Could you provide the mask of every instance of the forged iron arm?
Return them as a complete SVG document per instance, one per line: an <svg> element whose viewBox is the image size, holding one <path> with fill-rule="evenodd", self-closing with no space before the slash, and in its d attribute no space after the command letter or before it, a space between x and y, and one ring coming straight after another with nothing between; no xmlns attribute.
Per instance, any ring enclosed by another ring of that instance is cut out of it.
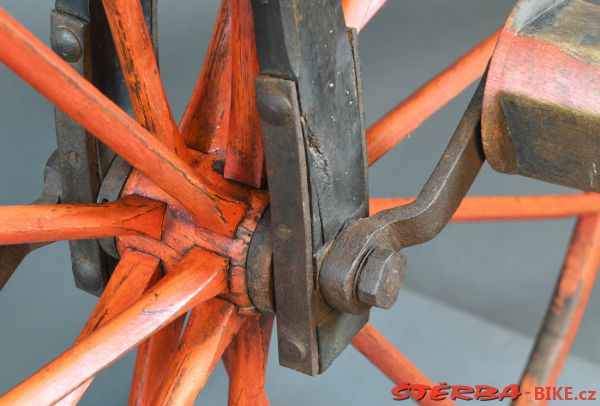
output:
<svg viewBox="0 0 600 406"><path fill-rule="evenodd" d="M367 269L370 265L368 259L374 253L383 251L396 253L403 248L423 243L432 239L445 227L470 188L485 160L481 144L481 117L483 94L486 75L482 80L470 104L430 178L415 201L406 205L383 211L371 217L349 221L326 251L319 279L322 292L329 304L343 311L354 313L363 312L370 304L362 303L355 291L362 277L372 278L368 273L385 271L381 269ZM404 269L395 269L396 274L384 282L394 285L384 307L389 307L396 299ZM395 262L395 266L404 266L401 261L398 256Z"/></svg>

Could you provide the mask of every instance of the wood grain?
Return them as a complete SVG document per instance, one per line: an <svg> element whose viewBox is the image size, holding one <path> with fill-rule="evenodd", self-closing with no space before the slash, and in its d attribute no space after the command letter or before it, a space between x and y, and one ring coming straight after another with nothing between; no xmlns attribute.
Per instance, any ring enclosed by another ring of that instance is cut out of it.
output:
<svg viewBox="0 0 600 406"><path fill-rule="evenodd" d="M77 122L186 207L192 214L194 219L198 225L222 234L231 236L235 234L238 223L245 213L246 205L222 193L201 175L197 173L170 148L163 144L82 77L60 58L2 9L0 9L0 42L4 44L0 49L0 58L9 68L26 81Z"/></svg>
<svg viewBox="0 0 600 406"><path fill-rule="evenodd" d="M600 263L600 214L580 217L573 233L569 248L543 323L521 380L521 391L534 393L536 386L547 387L552 387L556 385L577 333L587 307L589 299L596 280ZM547 405L547 400L536 401L530 396L523 396L514 403L519 406L528 405Z"/></svg>
<svg viewBox="0 0 600 406"><path fill-rule="evenodd" d="M232 0L222 0L218 15L202 69L192 95L184 113L179 128L187 146L202 152L211 152L224 153L227 146L227 138L229 127L231 100L231 78L232 26Z"/></svg>
<svg viewBox="0 0 600 406"><path fill-rule="evenodd" d="M0 244L36 243L63 240L88 239L132 235L145 235L159 240L162 232L162 223L166 207L164 203L139 196L131 195L113 202L100 204L68 204L46 205L0 206Z"/></svg>
<svg viewBox="0 0 600 406"><path fill-rule="evenodd" d="M188 253L179 265L177 270L167 275L132 305L84 338L60 356L0 398L0 405L14 406L25 405L48 405L56 402L118 359L152 334L191 308L225 291L227 287L227 271L228 262L225 258L200 249L194 249Z"/></svg>
<svg viewBox="0 0 600 406"><path fill-rule="evenodd" d="M232 58L232 77L231 86L232 90L231 108L225 166L225 177L257 188L263 185L265 178L265 166L262 134L256 100L255 78L259 73L259 68L254 31L253 15L250 0L240 0L233 3L232 29L233 35Z"/></svg>
<svg viewBox="0 0 600 406"><path fill-rule="evenodd" d="M182 337L178 352L172 362L168 364L166 373L157 397L151 404L157 406L161 405L184 406L193 405L196 398L202 389L223 352L240 326L242 319L237 313L236 307L231 303L218 299L213 299L193 309Z"/></svg>
<svg viewBox="0 0 600 406"><path fill-rule="evenodd" d="M260 315L248 316L227 350L226 363L229 376L229 406L268 406L269 402L265 388L268 354L274 317L267 313Z"/></svg>
<svg viewBox="0 0 600 406"><path fill-rule="evenodd" d="M157 332L145 341L138 348L128 405L132 406L136 405L141 406L151 405L158 391L167 371L165 367L170 362L177 352L181 335L185 322L185 315L180 317Z"/></svg>
<svg viewBox="0 0 600 406"><path fill-rule="evenodd" d="M127 250L123 254L95 308L79 336L73 344L76 344L130 306L143 295L147 288L158 281L161 275L160 262L158 258L135 251ZM56 404L58 406L77 405L92 381L91 378Z"/></svg>
<svg viewBox="0 0 600 406"><path fill-rule="evenodd" d="M174 150L181 157L189 161L191 157L188 153L172 114L159 74L158 65L149 32L145 20L141 2L133 1L102 0L112 34L137 121L166 145Z"/></svg>

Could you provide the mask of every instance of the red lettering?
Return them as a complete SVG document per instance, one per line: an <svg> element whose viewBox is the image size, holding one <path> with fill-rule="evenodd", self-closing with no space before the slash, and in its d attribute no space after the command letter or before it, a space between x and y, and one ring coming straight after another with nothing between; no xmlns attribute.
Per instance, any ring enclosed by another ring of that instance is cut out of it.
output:
<svg viewBox="0 0 600 406"><path fill-rule="evenodd" d="M430 395L430 399L436 401L441 401L446 399L448 395L448 389L450 389L450 387L447 383L443 382L440 382L440 384L435 386L431 389Z"/></svg>
<svg viewBox="0 0 600 406"><path fill-rule="evenodd" d="M564 399L567 400L573 400L573 396L572 389L574 388L570 387L565 387L564 390Z"/></svg>
<svg viewBox="0 0 600 406"><path fill-rule="evenodd" d="M545 400L546 398L544 395L545 390L544 387L535 387L534 398L536 400Z"/></svg>
<svg viewBox="0 0 600 406"><path fill-rule="evenodd" d="M424 399L427 393L431 388L430 386L421 384L413 384L411 388L414 393L415 391L415 396L414 394L413 398L418 401Z"/></svg>
<svg viewBox="0 0 600 406"><path fill-rule="evenodd" d="M564 388L562 387L552 387L552 395L551 399L554 400L564 400L562 395L561 393Z"/></svg>
<svg viewBox="0 0 600 406"><path fill-rule="evenodd" d="M476 390L474 395L474 399L481 401L489 401L498 399L498 389L492 386L488 385L476 385Z"/></svg>
<svg viewBox="0 0 600 406"><path fill-rule="evenodd" d="M411 384L402 384L404 385L399 385L395 387L391 390L391 393L394 398L394 400L398 401L405 400L410 398L409 394L405 392L409 392L411 388Z"/></svg>
<svg viewBox="0 0 600 406"><path fill-rule="evenodd" d="M514 401L516 401L521 395L520 389L518 385L514 384L512 384L505 387L498 397L499 400L502 401L507 397Z"/></svg>
<svg viewBox="0 0 600 406"><path fill-rule="evenodd" d="M457 400L457 399L470 401L474 398L471 397L466 395L472 394L475 392L474 388L470 387L471 386L459 385L454 385L456 386L452 386L451 396L451 400Z"/></svg>

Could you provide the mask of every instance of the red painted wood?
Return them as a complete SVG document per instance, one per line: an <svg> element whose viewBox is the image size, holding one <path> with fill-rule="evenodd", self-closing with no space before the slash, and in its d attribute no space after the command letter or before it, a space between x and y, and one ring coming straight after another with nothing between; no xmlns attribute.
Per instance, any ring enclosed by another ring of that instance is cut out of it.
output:
<svg viewBox="0 0 600 406"><path fill-rule="evenodd" d="M245 276L245 262L250 239L268 203L268 194L263 190L256 189L224 179L221 175L216 173L213 168L218 157L214 155L210 156L192 151L197 162L193 168L198 172L203 173L206 178L221 189L225 193L243 201L249 206L245 215L239 223L235 236L230 238L196 226L191 220L189 213L176 201L142 175L134 171L128 180L124 193L142 194L154 199L166 202L168 206L168 211L162 236L162 241L158 242L141 237L130 237L118 238L121 246L151 252L160 257L165 263L165 269L170 270L179 257L193 247L200 247L227 257L231 262L229 280L229 291L226 295L227 299L243 307L252 307L252 303L248 297Z"/></svg>
<svg viewBox="0 0 600 406"><path fill-rule="evenodd" d="M155 397L166 372L165 366L170 362L177 352L181 335L185 322L185 316L180 316L178 319L164 327L141 344L138 348L131 390L128 404L132 406L136 405L141 406L151 405Z"/></svg>
<svg viewBox="0 0 600 406"><path fill-rule="evenodd" d="M466 197L462 202L452 218L451 222L538 220L556 218L571 217L596 213L600 212L600 195L592 193L579 194L527 196L496 196ZM380 211L411 203L414 198L371 198L370 203L370 214L372 215Z"/></svg>
<svg viewBox="0 0 600 406"><path fill-rule="evenodd" d="M151 404L156 406L163 405L182 406L193 405L196 398L202 389L223 352L241 325L242 319L237 313L236 307L231 303L218 299L213 299L193 309L182 337L178 352L172 361L166 366L167 370L157 397Z"/></svg>
<svg viewBox="0 0 600 406"><path fill-rule="evenodd" d="M227 287L227 271L228 261L221 256L199 249L193 249L180 263L177 270L167 275L131 306L88 335L60 356L0 398L0 405L14 406L25 405L49 405L59 400L118 359L156 331L178 317L189 309L225 291Z"/></svg>
<svg viewBox="0 0 600 406"><path fill-rule="evenodd" d="M427 119L459 94L481 76L486 68L497 41L500 32L496 32L485 39L410 96L369 128L367 132L367 150L369 166L373 164L387 152L404 140Z"/></svg>
<svg viewBox="0 0 600 406"><path fill-rule="evenodd" d="M555 386L571 348L584 315L591 293L593 289L600 264L600 214L582 216L576 226L570 244L554 293L549 305L544 322L535 344L527 367L521 380L521 391L534 393L534 387L538 386L549 387ZM549 401L536 401L530 396L523 396L514 403L519 406L528 405L545 405Z"/></svg>
<svg viewBox="0 0 600 406"><path fill-rule="evenodd" d="M482 140L487 160L494 169L503 172L514 173L516 169L510 139L500 101L502 93L517 94L521 97L534 99L539 102L560 105L598 116L600 112L600 102L598 86L600 79L600 65L549 42L516 33L511 16L502 32L490 66L484 97L482 121Z"/></svg>
<svg viewBox="0 0 600 406"><path fill-rule="evenodd" d="M183 204L192 214L198 225L222 234L232 236L245 212L246 205L224 194L201 175L194 172L191 167L95 88L2 9L0 9L0 41L3 45L0 49L0 60L62 110L159 186Z"/></svg>
<svg viewBox="0 0 600 406"><path fill-rule="evenodd" d="M160 240L165 209L164 203L139 196L131 195L111 203L101 204L70 204L48 205L0 206L0 244L12 244L46 242L61 240L87 239L142 234Z"/></svg>
<svg viewBox="0 0 600 406"><path fill-rule="evenodd" d="M161 275L159 259L139 252L127 250L123 254L91 316L74 344L76 344L130 306L141 297L146 289L157 281ZM92 381L90 379L55 405L58 406L77 405Z"/></svg>
<svg viewBox="0 0 600 406"><path fill-rule="evenodd" d="M362 30L387 1L388 0L342 0L342 5L346 23L348 27L356 28L358 31Z"/></svg>
<svg viewBox="0 0 600 406"><path fill-rule="evenodd" d="M159 74L158 66L143 12L141 2L133 1L103 0L103 4L112 33L124 76L137 120L149 131L155 135L167 146L174 149L177 155L189 161L190 157L173 117Z"/></svg>
<svg viewBox="0 0 600 406"><path fill-rule="evenodd" d="M227 350L227 356L223 358L226 363L230 379L229 388L229 406L268 406L269 402L265 389L266 373L269 347L274 317L268 314L253 316L248 316Z"/></svg>
<svg viewBox="0 0 600 406"><path fill-rule="evenodd" d="M250 0L238 0L233 3L233 12L232 29L233 35L232 58L232 93L231 108L225 166L225 178L241 182L256 187L261 187L265 179L265 169L263 141L256 101L255 79L259 72L258 58L256 48L252 10Z"/></svg>
<svg viewBox="0 0 600 406"><path fill-rule="evenodd" d="M358 334L353 340L353 345L362 353L391 380L398 385L406 383L415 383L432 386L436 385L402 354L382 335L372 325L367 324ZM450 406L455 404L449 400L434 401L426 397L417 403L426 406ZM409 393L414 396L414 390Z"/></svg>
<svg viewBox="0 0 600 406"><path fill-rule="evenodd" d="M187 146L196 150L204 152L225 152L227 145L227 136L229 128L229 121L231 101L231 63L232 41L231 23L232 15L232 0L222 0L219 12L203 67L194 90L187 106L180 125L180 130Z"/></svg>

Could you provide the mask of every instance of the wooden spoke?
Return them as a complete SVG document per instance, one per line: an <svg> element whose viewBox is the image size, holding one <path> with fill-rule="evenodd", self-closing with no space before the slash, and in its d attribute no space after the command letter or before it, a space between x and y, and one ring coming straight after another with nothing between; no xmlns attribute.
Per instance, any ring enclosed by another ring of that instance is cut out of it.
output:
<svg viewBox="0 0 600 406"><path fill-rule="evenodd" d="M436 385L415 366L402 354L380 333L372 326L372 325L367 324L358 334L353 340L352 344L389 378L397 385L408 383L415 383L432 386ZM455 404L449 400L435 401L426 397L417 403L428 406L450 406ZM408 394L415 395L414 390Z"/></svg>
<svg viewBox="0 0 600 406"><path fill-rule="evenodd" d="M126 250L114 271L92 314L80 335L75 341L75 345L91 333L133 304L136 300L140 298L146 289L160 278L160 263L159 259L136 251ZM93 380L90 379L55 405L57 406L76 405L79 401Z"/></svg>
<svg viewBox="0 0 600 406"><path fill-rule="evenodd" d="M531 196L502 196L466 197L462 202L452 218L451 222L502 221L529 220L537 220L555 218L571 217L596 213L600 212L600 195L590 193L586 194L549 195ZM371 215L384 210L408 204L415 199L409 198L372 198L369 202Z"/></svg>
<svg viewBox="0 0 600 406"><path fill-rule="evenodd" d="M575 228L564 264L542 326L521 381L521 390L533 392L534 386L555 386L569 353L587 306L600 264L600 215L581 216ZM548 401L534 401L529 397L525 396L516 401L517 406L530 404L543 405Z"/></svg>
<svg viewBox="0 0 600 406"><path fill-rule="evenodd" d="M94 331L46 366L0 398L0 405L48 405L56 402L125 354L150 335L188 310L226 290L228 261L224 258L200 249L194 249L188 253L175 270L166 276L131 306Z"/></svg>
<svg viewBox="0 0 600 406"><path fill-rule="evenodd" d="M103 0L104 7L121 64L124 76L137 120L149 131L155 135L166 145L175 150L178 156L191 160L175 122L160 78L157 61L143 13L141 2L133 1Z"/></svg>
<svg viewBox="0 0 600 406"><path fill-rule="evenodd" d="M183 334L177 355L169 365L157 397L151 404L156 405L172 405L183 406L192 405L205 384L209 376L225 349L240 326L242 319L237 313L235 306L228 302L218 299L214 299L193 309Z"/></svg>
<svg viewBox="0 0 600 406"><path fill-rule="evenodd" d="M222 0L219 12L203 67L180 125L180 130L185 142L188 147L204 152L226 151L231 99L231 73L232 23L232 0Z"/></svg>
<svg viewBox="0 0 600 406"><path fill-rule="evenodd" d="M166 372L166 366L175 355L177 353L179 342L185 322L185 316L180 316L177 320L164 327L141 344L138 349L128 405L132 406L137 405L141 406L150 405L155 397Z"/></svg>
<svg viewBox="0 0 600 406"><path fill-rule="evenodd" d="M259 188L263 184L265 173L265 166L262 135L256 101L255 78L259 73L259 69L254 32L253 17L250 0L234 1L232 27L233 36L232 59L232 92L231 109L225 165L225 177L240 182Z"/></svg>
<svg viewBox="0 0 600 406"><path fill-rule="evenodd" d="M53 241L97 238L143 234L160 240L163 218L166 204L140 196L130 195L111 203L99 204L73 204L9 206L0 207L0 244L36 243Z"/></svg>
<svg viewBox="0 0 600 406"><path fill-rule="evenodd" d="M359 32L383 6L388 0L342 0L342 5L344 13L346 24L349 27L356 28Z"/></svg>
<svg viewBox="0 0 600 406"><path fill-rule="evenodd" d="M499 35L499 31L492 34L423 86L369 128L367 132L367 144L368 164L372 165L387 152L405 139L409 134L415 130L427 119L460 93L482 75L485 70L493 51Z"/></svg>
<svg viewBox="0 0 600 406"><path fill-rule="evenodd" d="M269 402L265 388L267 361L273 323L273 315L264 314L260 316L248 316L227 350L226 364L230 379L229 388L229 406L268 406Z"/></svg>
<svg viewBox="0 0 600 406"><path fill-rule="evenodd" d="M225 196L205 179L199 175L170 149L154 137L140 125L95 88L2 9L0 9L0 41L5 45L0 48L0 59L11 69L45 96L57 106L164 190L180 202L192 213L198 225L232 237L236 228L246 209L246 205Z"/></svg>

